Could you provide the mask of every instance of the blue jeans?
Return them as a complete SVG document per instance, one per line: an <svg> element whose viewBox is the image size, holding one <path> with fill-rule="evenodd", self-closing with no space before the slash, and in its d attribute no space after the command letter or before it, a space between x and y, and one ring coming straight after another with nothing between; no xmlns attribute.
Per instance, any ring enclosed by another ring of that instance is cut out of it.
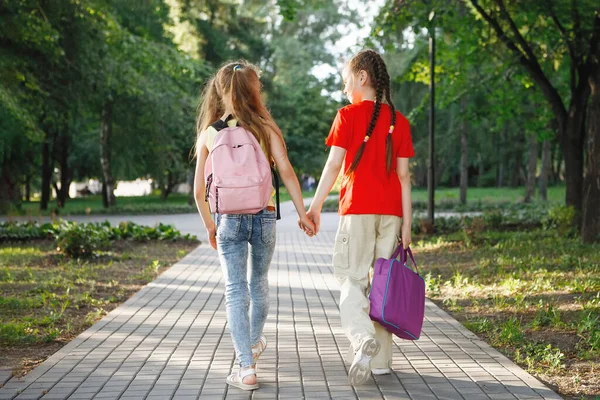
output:
<svg viewBox="0 0 600 400"><path fill-rule="evenodd" d="M269 301L268 271L274 253L276 236L276 216L275 212L264 210L256 214L245 214L241 215L221 214L217 215L217 247L220 261L225 281L225 292L227 319L236 354L242 368L253 365L251 346L259 342L268 313ZM247 277L249 248L250 250L250 283Z"/></svg>

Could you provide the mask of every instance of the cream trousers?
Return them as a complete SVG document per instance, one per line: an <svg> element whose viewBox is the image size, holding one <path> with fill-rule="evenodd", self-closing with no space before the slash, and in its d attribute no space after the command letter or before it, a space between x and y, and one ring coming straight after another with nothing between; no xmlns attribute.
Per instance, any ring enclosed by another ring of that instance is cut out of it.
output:
<svg viewBox="0 0 600 400"><path fill-rule="evenodd" d="M400 217L387 215L343 215L340 220L334 247L333 263L335 276L340 286L340 309L341 323L345 334L351 342L351 348L346 360L351 363L355 349L358 349L362 340L372 337L376 338L381 344L381 349L378 355L372 360L371 368L391 368L393 343L391 334L377 323L372 321L369 316L370 303L368 298L374 261L379 258L390 258L398 243L402 221Z"/></svg>

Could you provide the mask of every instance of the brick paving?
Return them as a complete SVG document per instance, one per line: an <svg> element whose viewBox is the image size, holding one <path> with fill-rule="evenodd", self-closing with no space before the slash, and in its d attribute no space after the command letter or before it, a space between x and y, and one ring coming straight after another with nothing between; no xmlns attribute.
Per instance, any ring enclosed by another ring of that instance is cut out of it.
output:
<svg viewBox="0 0 600 400"><path fill-rule="evenodd" d="M556 394L470 332L431 302L427 301L425 329L420 340L412 342L395 339L393 375L376 377L364 386L353 388L347 384L347 366L344 362L349 343L342 332L337 310L338 290L330 265L335 232L330 229L311 239L298 232L287 230L278 233L278 243L270 273L271 308L265 331L269 344L259 363L258 376L261 388L252 393L226 387L225 379L234 366L234 350L227 330L222 277L216 253L206 245L202 245L39 366L22 379L10 378L0 390L0 399L256 399L407 399L418 400L441 399L561 399Z"/></svg>

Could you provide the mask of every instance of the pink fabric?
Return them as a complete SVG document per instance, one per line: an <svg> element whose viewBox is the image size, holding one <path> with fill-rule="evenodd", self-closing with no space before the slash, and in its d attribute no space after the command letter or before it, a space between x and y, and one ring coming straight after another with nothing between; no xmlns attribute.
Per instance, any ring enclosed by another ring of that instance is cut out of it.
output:
<svg viewBox="0 0 600 400"><path fill-rule="evenodd" d="M212 148L208 156L205 167L205 179L207 183L207 194L211 211L221 214L255 214L267 207L272 191L272 178L270 165L259 143L253 134L240 126L223 128L216 137Z"/></svg>

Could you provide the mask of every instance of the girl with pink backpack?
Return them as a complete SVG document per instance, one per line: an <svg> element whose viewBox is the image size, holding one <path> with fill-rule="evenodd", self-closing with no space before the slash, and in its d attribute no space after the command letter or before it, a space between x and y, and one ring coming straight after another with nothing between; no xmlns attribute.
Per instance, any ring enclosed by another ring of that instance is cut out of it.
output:
<svg viewBox="0 0 600 400"><path fill-rule="evenodd" d="M278 184L272 185L272 166L276 165L282 180L290 195L299 216L299 226L311 237L315 232L314 224L307 217L298 180L288 158L283 137L280 130L262 101L258 68L244 60L225 64L208 83L204 91L197 120L196 165L194 185L195 200L212 247L218 251L225 282L225 295L228 324L240 368L238 372L228 376L227 383L245 390L258 389L255 364L268 343L262 333L269 307L268 271L275 248L277 211L272 197ZM212 213L217 213L217 222L213 221ZM250 282L246 279L250 267Z"/></svg>
<svg viewBox="0 0 600 400"><path fill-rule="evenodd" d="M339 212L341 216L335 241L333 259L334 273L340 285L340 312L342 327L351 344L351 366L348 373L350 385L358 385L366 382L371 374L391 374L393 335L380 325L372 321L369 315L370 303L367 295L371 282L369 277L374 261L380 258L389 259L397 245L399 235L405 250L411 242L412 211L411 204L411 186L408 160L414 153L408 120L394 108L391 96L390 79L385 63L379 54L371 50L363 50L354 56L343 71L344 92L352 103L339 110L326 142L331 150L308 215L319 230L321 208L342 167L344 172L340 194Z"/></svg>

